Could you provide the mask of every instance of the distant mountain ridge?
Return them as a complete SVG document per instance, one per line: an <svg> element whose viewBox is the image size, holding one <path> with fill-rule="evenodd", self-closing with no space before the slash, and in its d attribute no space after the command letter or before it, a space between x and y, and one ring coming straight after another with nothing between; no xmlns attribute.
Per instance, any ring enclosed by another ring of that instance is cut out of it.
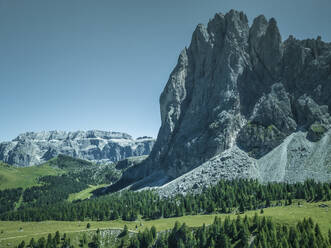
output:
<svg viewBox="0 0 331 248"><path fill-rule="evenodd" d="M13 165L20 166L28 166L40 164L49 160L60 154L67 155L76 158L84 159L98 163L107 163L119 161L129 157L147 155L149 154L155 142L153 138L146 136L134 139L129 135L125 133L93 130L87 131L78 131L74 132L58 131L29 132L21 134L11 141L0 143L0 161Z"/></svg>

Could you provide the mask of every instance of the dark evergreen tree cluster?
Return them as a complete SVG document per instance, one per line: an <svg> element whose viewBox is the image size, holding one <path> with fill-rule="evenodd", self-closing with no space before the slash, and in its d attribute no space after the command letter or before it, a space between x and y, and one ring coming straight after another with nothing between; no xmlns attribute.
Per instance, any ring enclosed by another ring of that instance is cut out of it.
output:
<svg viewBox="0 0 331 248"><path fill-rule="evenodd" d="M3 213L9 211L14 210L15 207L21 196L23 189L21 188L17 188L15 189L10 189L0 190L0 213Z"/></svg>
<svg viewBox="0 0 331 248"><path fill-rule="evenodd" d="M78 192L88 187L87 184L74 178L73 178L66 174L58 176L45 176L40 178L39 183L43 186L34 186L25 190L23 194L23 202L20 208L29 207L43 206L48 205L68 199L69 194Z"/></svg>
<svg viewBox="0 0 331 248"><path fill-rule="evenodd" d="M220 218L216 217L213 224L209 226L204 226L197 228L188 228L185 223L181 225L177 222L172 230L156 235L155 228L147 229L131 237L129 241L126 245L122 243L120 247L139 248L148 248L152 247L159 248L217 248L215 247L229 248L233 247L238 248L246 248L250 247L255 248L315 248L324 248L331 247L331 239L323 236L320 230L319 225L314 223L311 219L304 219L295 226L289 227L286 225L277 225L270 219L263 217L259 217L256 215L252 218L241 218L238 214L238 218L231 220L228 216L223 222Z"/></svg>
<svg viewBox="0 0 331 248"><path fill-rule="evenodd" d="M204 225L197 228L190 228L185 224L175 223L174 227L170 230L158 233L154 226L136 234L130 234L126 225L122 232L117 236L118 240L110 247L127 248L215 248L221 247L224 248L320 248L326 248L331 247L331 230L329 230L329 234L325 237L321 232L319 225L310 218L299 221L295 226L289 226L285 224L277 224L271 218L261 217L256 214L249 219L246 215L244 218L239 215L235 219L215 217L214 222L208 226ZM23 240L18 246L18 248L74 248L70 240L65 233L61 236L58 230L54 235L48 234L47 239L44 236L36 241L33 237L27 245ZM102 241L99 228L89 241L85 233L79 241L79 247L100 248Z"/></svg>
<svg viewBox="0 0 331 248"><path fill-rule="evenodd" d="M57 167L65 171L70 177L80 181L86 184L96 185L99 184L109 184L114 182L119 179L120 175L120 171L116 169L114 164L97 165L91 162L85 160L74 158L64 155L60 155L55 159L51 160L48 162L51 167Z"/></svg>
<svg viewBox="0 0 331 248"><path fill-rule="evenodd" d="M115 170L113 166L109 165L105 165L103 166L95 167L97 166L85 168L76 171L70 172L68 172L68 176L86 184L92 185L105 184L109 184L115 182L120 176L120 175L119 171Z"/></svg>
<svg viewBox="0 0 331 248"><path fill-rule="evenodd" d="M66 248L74 248L74 247L71 243L70 238L64 233L62 237L61 238L60 234L58 230L53 237L52 234L48 234L47 239L43 237L42 237L37 240L33 239L32 237L30 241L27 245L23 240L18 246L18 248Z"/></svg>
<svg viewBox="0 0 331 248"><path fill-rule="evenodd" d="M88 167L76 170L72 169L65 174L59 175L45 176L38 178L38 186L31 187L24 190L21 188L0 190L0 214L3 213L14 210L22 195L22 201L19 208L20 209L49 206L55 203L67 200L70 194L79 192L87 188L89 184L95 185L99 183L109 183L116 179L117 175L110 166L106 166L99 172L103 175L100 177L95 176L96 165L92 164L88 166ZM80 161L73 160L69 157L68 163L70 164L66 166L71 166L82 163L91 163L84 161L80 162ZM67 156L63 156L62 160Z"/></svg>
<svg viewBox="0 0 331 248"><path fill-rule="evenodd" d="M155 192L151 191L135 192L127 191L99 197L83 201L79 201L72 203L65 201L60 201L60 199L66 199L70 192L77 191L84 187L77 181L68 179L67 185L59 186L59 194L56 190L44 191L32 191L35 196L31 198L33 200L16 211L10 211L0 214L0 220L7 220L37 221L46 220L110 220L121 219L131 221L135 221L140 214L144 219L151 219L175 217L191 214L206 214L215 212L222 213L229 213L235 210L241 212L248 210L263 208L282 203L291 204L293 199L304 199L308 201L331 200L331 183L317 183L311 180L301 183L292 184L282 183L275 183L261 184L255 180L250 180L242 179L230 181L222 180L216 185L205 189L199 194L178 195L170 198L160 198ZM47 208L41 207L47 203Z"/></svg>

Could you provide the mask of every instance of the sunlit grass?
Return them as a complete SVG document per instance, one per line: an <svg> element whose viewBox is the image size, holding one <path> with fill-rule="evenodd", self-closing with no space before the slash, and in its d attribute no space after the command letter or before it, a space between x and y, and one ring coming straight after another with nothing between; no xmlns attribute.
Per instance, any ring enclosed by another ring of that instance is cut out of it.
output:
<svg viewBox="0 0 331 248"><path fill-rule="evenodd" d="M231 218L236 218L237 214L212 214L210 215L204 215L186 216L175 218L169 218L153 220L149 221L141 220L130 222L118 220L114 221L86 221L82 222L78 221L71 222L67 221L24 222L20 222L10 221L0 222L0 231L3 230L3 232L0 236L0 247L13 247L23 240L28 243L33 236L36 240L42 236L46 237L49 232L53 234L59 230L61 234L66 233L71 237L74 242L78 242L83 232L90 231L94 231L98 229L112 229L123 228L126 223L130 231L140 231L147 227L149 228L154 225L158 231L166 230L172 228L176 221L186 224L191 227L195 227L211 224L217 215L223 219L227 216ZM253 216L256 212L261 216L270 217L278 223L283 224L294 225L300 220L304 218L311 217L315 222L319 223L321 230L325 236L331 226L331 211L327 208L318 207L321 203L307 203L303 201L300 206L295 202L290 206L274 207L264 209L264 213L260 215L260 211L248 211L242 215ZM323 203L331 207L331 200ZM86 228L87 223L91 224L90 230ZM74 243L76 246L78 243Z"/></svg>
<svg viewBox="0 0 331 248"><path fill-rule="evenodd" d="M89 187L77 193L70 194L68 200L69 201L71 202L75 200L84 200L89 198L93 195L92 192L97 189L100 188L107 186L107 184L103 184L99 185L95 185L97 186L91 185L89 185Z"/></svg>
<svg viewBox="0 0 331 248"><path fill-rule="evenodd" d="M24 188L31 187L37 184L37 178L42 176L51 175L55 175L59 174L63 172L62 170L45 165L29 167L20 167L8 166L2 163L0 165L0 190L13 188L17 188L21 187Z"/></svg>

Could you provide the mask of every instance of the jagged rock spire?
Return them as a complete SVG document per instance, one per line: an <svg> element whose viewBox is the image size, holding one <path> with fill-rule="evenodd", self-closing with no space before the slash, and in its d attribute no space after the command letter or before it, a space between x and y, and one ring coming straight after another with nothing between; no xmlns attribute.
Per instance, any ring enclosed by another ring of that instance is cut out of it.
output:
<svg viewBox="0 0 331 248"><path fill-rule="evenodd" d="M181 53L176 67L172 72L160 98L161 118L162 122L156 143L150 156L145 162L127 171L120 183L126 184L142 179L145 183L158 182L159 179L170 180L192 170L229 149L239 149L254 161L263 157L283 142L296 131L309 129L314 124L324 126L319 130L327 130L330 124L331 90L330 64L331 58L331 45L319 39L299 41L292 38L283 43L275 18L268 20L262 15L255 18L250 28L246 15L233 9L228 14L216 14L207 26L199 24L193 34L190 46ZM287 166L285 159L282 166ZM240 161L235 161L237 166Z"/></svg>

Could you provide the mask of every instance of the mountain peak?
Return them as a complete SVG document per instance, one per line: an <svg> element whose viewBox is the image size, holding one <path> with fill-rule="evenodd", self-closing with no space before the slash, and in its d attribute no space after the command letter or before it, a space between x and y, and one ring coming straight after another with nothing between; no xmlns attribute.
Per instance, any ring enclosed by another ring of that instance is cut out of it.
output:
<svg viewBox="0 0 331 248"><path fill-rule="evenodd" d="M22 166L29 166L42 163L61 154L96 162L108 163L118 161L128 157L135 156L148 155L154 144L154 139L146 136L135 140L129 135L125 133L98 130L78 131L71 132L54 130L52 131L28 132L21 134L10 142L6 142L0 143L0 160L13 165Z"/></svg>
<svg viewBox="0 0 331 248"><path fill-rule="evenodd" d="M161 118L162 122L156 142L148 159L128 170L119 183L126 184L139 181L136 185L158 185L162 182L171 180L209 163L215 156L212 164L216 171L226 165L232 178L244 176L257 178L262 181L275 180L299 181L306 177L294 171L308 170L314 179L321 180L331 179L327 157L331 158L331 150L326 152L313 167L309 164L312 156L317 156L316 150L325 151L326 144L331 145L328 131L330 127L331 87L330 69L331 48L320 40L288 41L283 42L275 18L268 20L262 14L253 20L253 25L249 27L246 15L242 12L232 10L226 14L216 14L206 27L199 23L192 36L192 40L188 49L184 49L160 97ZM281 158L278 164L272 164L273 168L266 167L264 157L271 153ZM305 148L305 155L298 158L293 149ZM225 151L230 160L226 163L222 155ZM270 176L267 172L277 171L278 177ZM314 171L317 166L320 172ZM313 135L306 134L313 131ZM243 167L245 171L237 169ZM275 148L282 146L281 150ZM258 161L264 161L263 165Z"/></svg>
<svg viewBox="0 0 331 248"><path fill-rule="evenodd" d="M58 140L70 139L91 138L95 138L118 139L132 139L132 136L129 135L125 133L108 131L95 130L79 131L66 131L53 130L49 131L31 132L26 132L21 134L16 137L13 141L17 141L26 139L33 140L53 140L51 139Z"/></svg>

